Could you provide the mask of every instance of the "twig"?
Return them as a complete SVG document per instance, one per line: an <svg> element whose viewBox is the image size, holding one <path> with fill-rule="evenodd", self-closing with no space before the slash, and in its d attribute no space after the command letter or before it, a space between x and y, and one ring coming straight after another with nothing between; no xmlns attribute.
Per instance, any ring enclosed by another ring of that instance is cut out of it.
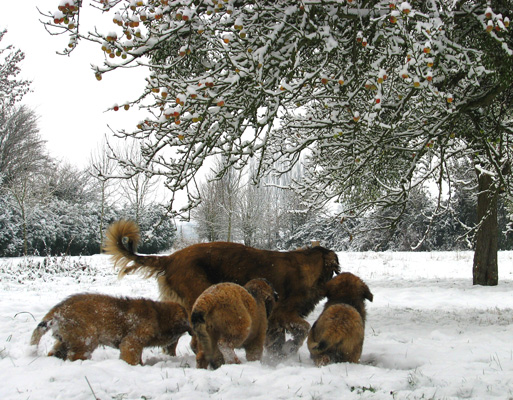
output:
<svg viewBox="0 0 513 400"><path fill-rule="evenodd" d="M23 312L19 312L14 315L14 317L15 319L18 315L23 314L29 314L34 320L35 322L36 320L32 313L24 311Z"/></svg>
<svg viewBox="0 0 513 400"><path fill-rule="evenodd" d="M96 400L101 400L101 399L97 397L86 375L85 378L85 379L95 399Z"/></svg>

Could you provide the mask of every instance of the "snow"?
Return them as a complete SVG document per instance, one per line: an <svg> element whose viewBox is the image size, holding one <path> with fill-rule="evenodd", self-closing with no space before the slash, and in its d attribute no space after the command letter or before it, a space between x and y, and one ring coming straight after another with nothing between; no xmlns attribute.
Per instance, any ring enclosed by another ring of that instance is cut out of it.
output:
<svg viewBox="0 0 513 400"><path fill-rule="evenodd" d="M243 363L239 365L225 365L215 371L195 369L195 357L189 346L190 336L180 338L176 357L167 356L158 349L145 349L143 355L144 366L131 366L120 360L118 349L98 348L90 360L71 362L45 356L53 341L49 333L44 336L37 351L28 344L33 329L48 310L66 296L79 292L96 292L116 295L158 297L156 281L130 275L119 281L106 256L83 257L68 262L75 267L72 273L58 269L45 271L34 262L29 263L21 259L0 259L0 399L102 399L430 399L511 399L513 395L513 252L500 252L499 257L500 284L495 287L472 286L471 274L473 253L468 252L398 253L337 253L343 270L357 274L367 283L374 295L374 303L368 303L366 334L361 364L334 364L320 368L314 367L305 344L296 355L284 360L272 360L266 356L263 362L246 362L243 353L237 352ZM307 319L312 324L322 310L322 302Z"/></svg>

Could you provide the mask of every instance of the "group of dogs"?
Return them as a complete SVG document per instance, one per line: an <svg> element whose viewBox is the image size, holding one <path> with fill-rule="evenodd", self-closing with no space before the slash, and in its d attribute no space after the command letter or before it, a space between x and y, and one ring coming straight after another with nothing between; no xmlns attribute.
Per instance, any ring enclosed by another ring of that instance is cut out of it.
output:
<svg viewBox="0 0 513 400"><path fill-rule="evenodd" d="M197 367L215 369L226 363L241 363L233 349L244 348L247 361L261 360L265 348L273 355L281 357L296 353L306 339L311 357L317 366L340 362L359 362L362 352L366 314L365 300L373 301L373 295L366 284L358 277L348 272L341 273L337 255L332 251L319 246L285 252L261 250L230 242L199 243L185 248L167 256L138 254L135 250L140 239L139 228L133 221L122 220L114 223L107 230L104 251L111 256L115 267L119 269L119 277L139 271L146 277L157 276L162 301L122 298L90 293L72 295L56 305L45 315L32 334L31 345L38 345L43 335L51 329L56 342L48 355L70 360L87 359L100 344L120 349L120 358L132 365L142 364L142 352L145 347L162 347L170 355L176 355L176 348L179 338L187 332L192 336L191 346L196 355ZM311 327L305 318L315 307L318 302L327 297L323 312ZM291 333L291 339L286 340L286 332Z"/></svg>

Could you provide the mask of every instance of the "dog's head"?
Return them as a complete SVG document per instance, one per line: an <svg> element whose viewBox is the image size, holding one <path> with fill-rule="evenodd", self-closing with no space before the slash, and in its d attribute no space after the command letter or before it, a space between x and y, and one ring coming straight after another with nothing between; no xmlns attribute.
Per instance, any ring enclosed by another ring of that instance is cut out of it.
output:
<svg viewBox="0 0 513 400"><path fill-rule="evenodd" d="M278 300L278 293L274 289L271 283L267 279L261 278L253 279L246 283L245 288L256 300L258 302L260 301L264 303L268 319L275 305Z"/></svg>
<svg viewBox="0 0 513 400"><path fill-rule="evenodd" d="M167 300L163 301L157 302L154 303L157 308L161 326L164 329L172 331L181 334L187 332L192 336L193 332L189 322L188 314L185 308L181 305L172 301Z"/></svg>
<svg viewBox="0 0 513 400"><path fill-rule="evenodd" d="M323 265L321 274L318 280L323 283L323 284L330 280L335 275L340 274L340 266L337 254L333 251L320 246L314 248L314 250L321 252L323 261Z"/></svg>
<svg viewBox="0 0 513 400"><path fill-rule="evenodd" d="M367 285L357 276L348 272L344 272L331 279L326 285L326 296L330 301L343 300L362 301L366 299L372 302L373 300L373 295Z"/></svg>

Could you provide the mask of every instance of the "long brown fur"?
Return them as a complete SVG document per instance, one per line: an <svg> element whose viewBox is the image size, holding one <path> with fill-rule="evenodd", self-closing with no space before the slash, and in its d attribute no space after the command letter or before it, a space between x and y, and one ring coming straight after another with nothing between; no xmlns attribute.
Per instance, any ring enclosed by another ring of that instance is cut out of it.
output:
<svg viewBox="0 0 513 400"><path fill-rule="evenodd" d="M135 250L139 239L139 230L133 221L119 221L109 226L104 251L112 256L115 267L119 268L120 277L135 272L141 272L146 276L158 276L161 298L179 302L190 312L195 301L201 293L211 285L223 282L232 282L242 285L255 278L265 278L271 283L279 295L279 299L270 318L266 346L277 354L295 353L307 336L310 325L304 318L313 310L315 306L325 295L325 283L339 272L338 258L333 251L320 247L285 252L261 250L235 243L219 242L195 244L167 256L138 255ZM293 335L293 339L285 343L285 329ZM190 343L194 346L194 340Z"/></svg>
<svg viewBox="0 0 513 400"><path fill-rule="evenodd" d="M44 317L33 332L30 344L37 346L45 333L51 329L56 340L52 349L47 355L71 361L88 359L99 344L120 349L120 358L130 364L142 364L142 352L144 347L167 346L174 345L185 332L192 332L189 325L186 311L180 304L169 302L157 302L147 299L133 299L112 297L106 295L85 293L71 296L54 306Z"/></svg>
<svg viewBox="0 0 513 400"><path fill-rule="evenodd" d="M241 363L234 351L235 348L244 348L246 353L246 360L251 361L261 360L263 352L268 322L268 318L276 301L275 293L271 286L262 279L255 279L250 281L243 287L234 283L222 283L211 286L200 295L192 308L191 323L199 343L199 347L197 355L197 368L206 368L210 365L214 370L226 363Z"/></svg>
<svg viewBox="0 0 513 400"><path fill-rule="evenodd" d="M364 339L364 332L366 316L365 299L373 302L373 295L366 284L359 277L347 272L339 275L328 282L326 286L327 292L327 301L321 314L310 330L307 340L307 344L311 357L318 366L339 362L347 362L358 363L361 357Z"/></svg>

